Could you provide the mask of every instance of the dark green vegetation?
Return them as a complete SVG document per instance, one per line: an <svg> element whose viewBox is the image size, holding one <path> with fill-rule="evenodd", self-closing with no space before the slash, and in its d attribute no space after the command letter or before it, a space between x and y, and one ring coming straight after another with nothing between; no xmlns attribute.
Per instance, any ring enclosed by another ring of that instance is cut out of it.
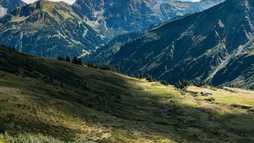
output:
<svg viewBox="0 0 254 143"><path fill-rule="evenodd" d="M98 33L95 29L83 21L83 16L66 3L62 2L50 2L45 0L41 0L32 4L24 6L25 7L15 9L2 18L0 20L0 43L6 45L17 48L16 50L37 55L49 57L55 57L55 58L59 55L64 56L68 55L72 57L77 56L82 54L80 53L86 53L92 50L94 50L102 44L106 42L106 38L102 35Z"/></svg>
<svg viewBox="0 0 254 143"><path fill-rule="evenodd" d="M176 83L178 80L185 79L189 80L195 83L202 81L216 85L220 85L224 83L231 84L239 87L254 88L253 81L253 48L252 41L254 32L253 28L254 18L254 2L251 0L229 0L225 2L202 12L191 15L168 23L150 31L143 36L125 44L120 49L114 56L111 56L105 64L113 65L117 68L124 72L130 73L137 72L148 73L153 76L158 80L166 80L172 84Z"/></svg>
<svg viewBox="0 0 254 143"><path fill-rule="evenodd" d="M148 82L144 79L137 79L122 75L115 72L100 70L83 66L60 60L44 58L17 52L1 46L0 49L0 130L6 134L0 135L0 141L10 141L14 139L17 141L24 140L31 143L31 140L45 142L76 141L117 142L254 142L254 128L254 112L253 91L248 91L238 90L234 92L213 88L212 92L216 92L213 100L208 96L203 99L195 90L201 91L195 87L190 88L191 93L183 92L183 95L172 86L164 86L157 82ZM239 98L239 104L233 101ZM229 101L230 97L235 99ZM229 89L232 91L237 89Z"/></svg>
<svg viewBox="0 0 254 143"><path fill-rule="evenodd" d="M21 7L25 5L25 3L23 1L19 0L0 0L0 18L6 14L8 12L17 7Z"/></svg>

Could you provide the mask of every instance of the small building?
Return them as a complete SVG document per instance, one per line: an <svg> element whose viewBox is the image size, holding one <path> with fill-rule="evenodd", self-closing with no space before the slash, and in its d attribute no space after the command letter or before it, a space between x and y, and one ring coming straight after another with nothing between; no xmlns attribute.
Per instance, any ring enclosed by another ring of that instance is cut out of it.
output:
<svg viewBox="0 0 254 143"><path fill-rule="evenodd" d="M208 93L208 91L204 90L201 91L202 96L209 94Z"/></svg>

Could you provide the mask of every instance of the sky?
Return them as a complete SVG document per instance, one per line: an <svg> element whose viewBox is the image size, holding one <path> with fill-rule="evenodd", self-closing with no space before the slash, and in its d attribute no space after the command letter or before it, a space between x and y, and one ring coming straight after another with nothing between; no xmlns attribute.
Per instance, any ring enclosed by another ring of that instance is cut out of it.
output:
<svg viewBox="0 0 254 143"><path fill-rule="evenodd" d="M52 1L63 1L70 4L72 4L77 0L49 0ZM26 3L32 3L38 0L21 0L24 1Z"/></svg>
<svg viewBox="0 0 254 143"><path fill-rule="evenodd" d="M201 0L180 0L182 1L195 2L199 2Z"/></svg>

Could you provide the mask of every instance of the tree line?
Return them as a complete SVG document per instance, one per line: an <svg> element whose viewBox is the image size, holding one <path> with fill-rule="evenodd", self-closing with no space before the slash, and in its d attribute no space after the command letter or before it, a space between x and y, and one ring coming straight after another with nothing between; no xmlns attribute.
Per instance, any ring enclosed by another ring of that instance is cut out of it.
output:
<svg viewBox="0 0 254 143"><path fill-rule="evenodd" d="M59 55L57 59L63 61L70 62L74 64L81 65L83 65L83 63L81 59L76 57L75 57L71 60L69 56L67 56L64 58Z"/></svg>

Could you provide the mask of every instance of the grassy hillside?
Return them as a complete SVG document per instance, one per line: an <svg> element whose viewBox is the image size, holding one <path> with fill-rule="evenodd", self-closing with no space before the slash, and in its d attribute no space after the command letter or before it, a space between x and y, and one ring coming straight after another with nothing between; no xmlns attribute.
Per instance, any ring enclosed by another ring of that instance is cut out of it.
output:
<svg viewBox="0 0 254 143"><path fill-rule="evenodd" d="M171 86L164 86L156 82L148 82L144 79L137 79L129 77L110 71L104 71L76 65L67 62L44 58L11 51L1 46L0 48L0 142L19 142L26 141L55 142L70 141L83 142L87 141L92 142L172 142L254 142L254 127L249 125L254 125L254 91L248 91L229 88L221 89L207 88L215 95L204 97L199 94L200 90L205 88L190 87L184 91L180 91Z"/></svg>

